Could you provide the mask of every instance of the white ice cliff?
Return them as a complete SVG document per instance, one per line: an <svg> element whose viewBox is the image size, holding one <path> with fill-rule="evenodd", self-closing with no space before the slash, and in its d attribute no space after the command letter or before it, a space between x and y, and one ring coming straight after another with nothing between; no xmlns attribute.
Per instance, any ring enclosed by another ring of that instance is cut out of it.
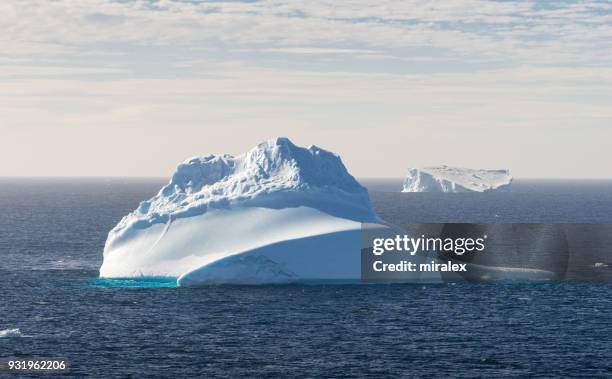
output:
<svg viewBox="0 0 612 379"><path fill-rule="evenodd" d="M495 170L472 169L444 166L438 166L419 168L410 168L405 179L402 192L476 192L499 191L506 191L512 182L512 178L509 171L504 169Z"/></svg>
<svg viewBox="0 0 612 379"><path fill-rule="evenodd" d="M213 155L189 159L179 166L168 184L154 197L141 203L136 210L123 218L110 232L104 248L104 260L99 272L101 277L165 276L178 278L178 285L194 286L211 283L231 283L242 284L275 283L298 280L345 279L360 279L361 222L381 223L372 210L367 191L349 174L338 156L314 146L307 148L298 147L286 138L277 138L260 144L243 155Z"/></svg>

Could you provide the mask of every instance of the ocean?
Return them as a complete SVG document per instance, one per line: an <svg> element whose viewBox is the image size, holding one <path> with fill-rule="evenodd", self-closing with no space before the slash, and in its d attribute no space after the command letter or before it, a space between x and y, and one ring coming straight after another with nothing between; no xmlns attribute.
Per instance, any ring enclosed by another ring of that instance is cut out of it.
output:
<svg viewBox="0 0 612 379"><path fill-rule="evenodd" d="M612 376L612 285L603 283L570 282L530 283L481 283L342 285L222 286L194 289L174 287L172 281L106 281L97 279L106 233L126 214L164 185L164 179L82 179L0 178L0 330L20 328L22 337L0 338L0 357L54 357L68 359L71 369L65 376L104 378L144 377L151 378L206 377L439 377ZM397 224L453 222L503 223L612 223L612 181L555 181L517 180L509 193L462 194L400 193L401 179L361 180L368 188L375 211L386 221Z"/></svg>

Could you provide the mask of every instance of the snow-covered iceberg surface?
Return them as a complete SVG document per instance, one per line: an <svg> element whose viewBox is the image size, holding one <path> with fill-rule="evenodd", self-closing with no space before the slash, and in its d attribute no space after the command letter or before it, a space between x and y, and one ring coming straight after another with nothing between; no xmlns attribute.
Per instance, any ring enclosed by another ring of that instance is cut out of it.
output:
<svg viewBox="0 0 612 379"><path fill-rule="evenodd" d="M498 191L507 191L513 179L508 169L494 170L473 169L443 166L438 166L419 168L410 168L405 179L402 192L475 192Z"/></svg>
<svg viewBox="0 0 612 379"><path fill-rule="evenodd" d="M350 175L337 155L314 146L307 148L298 147L286 138L277 138L260 144L251 150L239 156L223 155L192 158L179 165L169 183L154 197L141 203L136 210L126 216L109 232L99 276L111 278L143 276L176 277L179 285L193 286L211 283L233 283L240 284L279 283L299 280L360 279L361 222L381 223L372 210L367 191Z"/></svg>

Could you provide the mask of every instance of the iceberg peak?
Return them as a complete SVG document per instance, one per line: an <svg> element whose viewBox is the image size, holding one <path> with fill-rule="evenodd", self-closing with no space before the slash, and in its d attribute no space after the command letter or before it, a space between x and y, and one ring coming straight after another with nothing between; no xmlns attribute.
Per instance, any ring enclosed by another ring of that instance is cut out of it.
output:
<svg viewBox="0 0 612 379"><path fill-rule="evenodd" d="M251 197L260 193L269 191L273 192L291 189L304 189L323 186L332 187L350 193L366 192L364 188L350 175L337 155L314 146L308 148L298 147L287 138L279 137L261 143L246 153L235 157L231 155L213 155L192 158L179 165L169 184L162 189L163 194L198 192L204 188L217 185L225 187L229 184L237 185L224 193L228 198Z"/></svg>
<svg viewBox="0 0 612 379"><path fill-rule="evenodd" d="M369 213L373 216L367 190L359 184L355 178L348 173L339 156L315 146L304 148L293 144L288 138L280 137L262 142L246 153L236 156L225 154L189 158L179 165L169 181L156 196L149 200L141 202L136 210L124 218L110 233L118 238L127 230L133 227L140 228L157 223L166 223L169 218L187 217L203 213L212 208L228 208L242 206L253 206L270 205L274 207L291 206L306 204L328 208L350 208L360 214Z"/></svg>

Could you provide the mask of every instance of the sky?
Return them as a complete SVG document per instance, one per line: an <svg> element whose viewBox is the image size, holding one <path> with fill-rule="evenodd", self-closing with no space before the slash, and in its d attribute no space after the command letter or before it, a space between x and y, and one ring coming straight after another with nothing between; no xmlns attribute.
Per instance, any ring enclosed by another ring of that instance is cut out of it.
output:
<svg viewBox="0 0 612 379"><path fill-rule="evenodd" d="M442 164L478 168L509 168L516 178L612 178L612 1L552 1L414 0L340 1L328 0L290 1L111 1L107 0L55 1L2 0L0 6L0 176L170 176L179 163L192 156L222 153L240 154L264 140L286 135L299 145L315 145L339 154L350 172L357 177L402 177L410 167Z"/></svg>

